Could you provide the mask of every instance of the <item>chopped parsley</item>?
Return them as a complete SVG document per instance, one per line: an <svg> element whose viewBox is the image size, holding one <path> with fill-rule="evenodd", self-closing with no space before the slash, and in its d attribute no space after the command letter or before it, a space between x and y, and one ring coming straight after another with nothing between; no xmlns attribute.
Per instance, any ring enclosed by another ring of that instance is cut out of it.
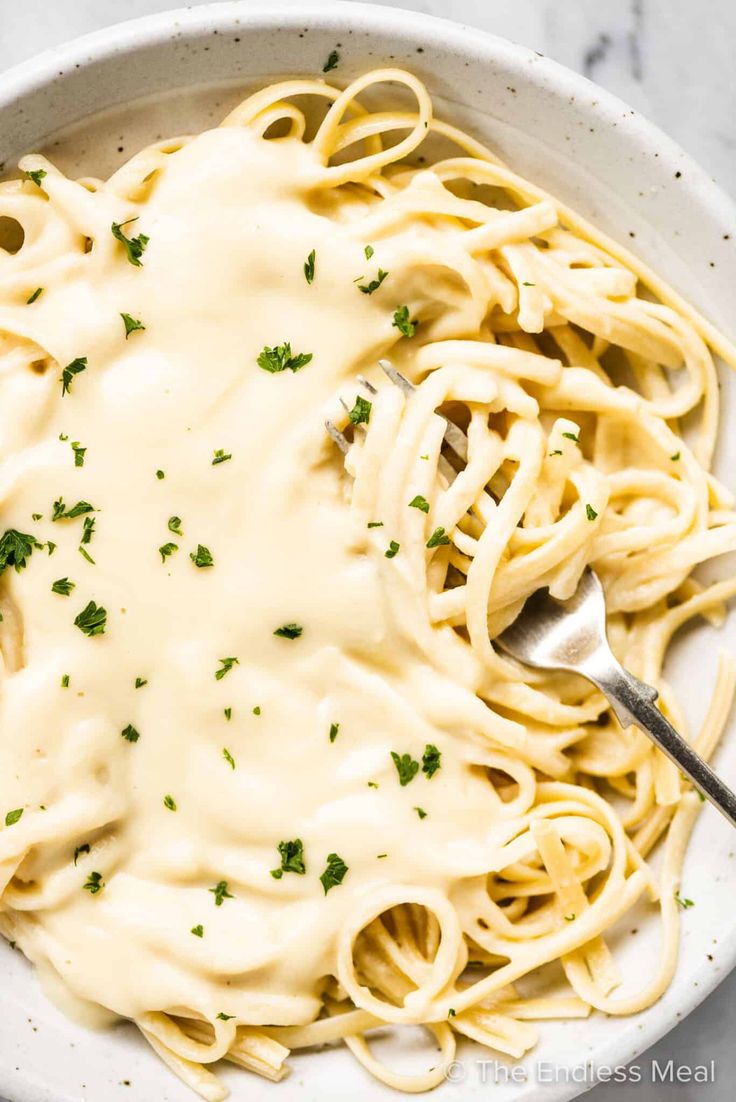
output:
<svg viewBox="0 0 736 1102"><path fill-rule="evenodd" d="M177 805L175 799L170 794L166 794L163 800L163 803L166 808L171 811L177 811Z"/></svg>
<svg viewBox="0 0 736 1102"><path fill-rule="evenodd" d="M128 313L122 312L120 315L124 325L125 333L125 339L127 340L131 333L140 330L145 330L146 326L139 320L134 318Z"/></svg>
<svg viewBox="0 0 736 1102"><path fill-rule="evenodd" d="M336 50L332 50L329 55L322 69L323 73L329 72L337 68L339 61L339 55Z"/></svg>
<svg viewBox="0 0 736 1102"><path fill-rule="evenodd" d="M82 447L78 441L70 443L74 454L74 463L75 467L80 467L84 466L85 456L87 449L86 447Z"/></svg>
<svg viewBox="0 0 736 1102"><path fill-rule="evenodd" d="M417 508L424 513L429 513L429 503L426 498L421 495L416 495L409 503L409 507Z"/></svg>
<svg viewBox="0 0 736 1102"><path fill-rule="evenodd" d="M327 864L325 870L319 878L323 886L325 895L327 894L330 889L341 884L346 874L349 870L342 858L337 853L330 853L327 858Z"/></svg>
<svg viewBox="0 0 736 1102"><path fill-rule="evenodd" d="M575 920L576 916L575 912L564 916L564 920L567 922L571 922Z"/></svg>
<svg viewBox="0 0 736 1102"><path fill-rule="evenodd" d="M62 387L62 397L68 393L71 393L72 381L74 376L86 370L88 363L87 357L78 357L63 368L61 377Z"/></svg>
<svg viewBox="0 0 736 1102"><path fill-rule="evenodd" d="M135 682L134 685L135 689L140 689L138 688L143 687L148 684L148 680L139 676L135 678Z"/></svg>
<svg viewBox="0 0 736 1102"><path fill-rule="evenodd" d="M679 891L674 891L674 897L676 902L680 907L684 909L688 909L694 906L694 901L688 898L682 898L679 893Z"/></svg>
<svg viewBox="0 0 736 1102"><path fill-rule="evenodd" d="M271 871L271 876L275 879L281 879L284 872L292 872L302 875L306 873L303 851L303 844L301 839L296 839L292 841L282 841L278 843L278 850L281 857L281 866Z"/></svg>
<svg viewBox="0 0 736 1102"><path fill-rule="evenodd" d="M388 548L384 553L386 558L391 559L395 557L398 552L400 548L400 543L394 540L391 540Z"/></svg>
<svg viewBox="0 0 736 1102"><path fill-rule="evenodd" d="M456 1012L454 1008L449 1008L448 1011L448 1017L454 1017L456 1016Z"/></svg>
<svg viewBox="0 0 736 1102"><path fill-rule="evenodd" d="M358 395L355 400L355 403L348 415L350 423L357 425L362 423L369 424L372 407L372 403L368 400Z"/></svg>
<svg viewBox="0 0 736 1102"><path fill-rule="evenodd" d="M75 848L73 861L76 867L78 858L82 854L90 854L90 847L89 843L85 843Z"/></svg>
<svg viewBox="0 0 736 1102"><path fill-rule="evenodd" d="M165 473L162 469L157 469L155 473L157 479L162 481L165 477Z"/></svg>
<svg viewBox="0 0 736 1102"><path fill-rule="evenodd" d="M30 296L26 301L26 305L34 304L32 303L36 302L43 292L44 288L39 286Z"/></svg>
<svg viewBox="0 0 736 1102"><path fill-rule="evenodd" d="M285 639L293 640L300 637L303 632L303 627L295 623L288 623L274 630L273 634L278 637L287 638Z"/></svg>
<svg viewBox="0 0 736 1102"><path fill-rule="evenodd" d="M198 924L191 929L191 934L201 939L204 935L204 928L202 924Z"/></svg>
<svg viewBox="0 0 736 1102"><path fill-rule="evenodd" d="M334 722L330 725L329 734L329 739L330 743L334 743L338 735L339 731L339 723L334 723Z"/></svg>
<svg viewBox="0 0 736 1102"><path fill-rule="evenodd" d="M215 897L215 906L221 906L224 899L231 899L235 897L228 891L228 881L222 880L213 888L208 889Z"/></svg>
<svg viewBox="0 0 736 1102"><path fill-rule="evenodd" d="M131 743L135 743L140 739L140 734L137 729L130 724L128 724L121 732L121 736L127 741Z"/></svg>
<svg viewBox="0 0 736 1102"><path fill-rule="evenodd" d="M74 519L85 514L95 511L94 506L85 501L79 501L73 506L67 509L61 497L53 502L51 520L54 522L67 519Z"/></svg>
<svg viewBox="0 0 736 1102"><path fill-rule="evenodd" d="M427 542L426 547L430 549L443 545L447 545L450 543L450 539L446 534L444 527L438 526L434 531Z"/></svg>
<svg viewBox="0 0 736 1102"><path fill-rule="evenodd" d="M81 538L81 544L89 544L94 534L95 522L95 518L87 516L85 516L83 523L83 532Z"/></svg>
<svg viewBox="0 0 736 1102"><path fill-rule="evenodd" d="M392 751L391 756L396 768L399 777L400 785L403 787L409 784L414 778L419 770L419 762L415 760L407 753L400 756L397 752Z"/></svg>
<svg viewBox="0 0 736 1102"><path fill-rule="evenodd" d="M15 529L7 529L0 539L0 576L9 567L14 567L18 573L26 567L28 558L32 555L34 548L43 548L41 544L31 535L20 532Z"/></svg>
<svg viewBox="0 0 736 1102"><path fill-rule="evenodd" d="M261 714L261 708L260 706L256 706L252 709L253 715L258 716L262 715Z"/></svg>
<svg viewBox="0 0 736 1102"><path fill-rule="evenodd" d="M47 171L42 169L41 169L26 171L24 175L40 188L42 185L42 181L47 175Z"/></svg>
<svg viewBox="0 0 736 1102"><path fill-rule="evenodd" d="M227 748L223 748L223 757L233 770L235 770L236 766L235 760L230 752Z"/></svg>
<svg viewBox="0 0 736 1102"><path fill-rule="evenodd" d="M60 683L60 687L64 688L68 688L70 684L70 674L63 674Z"/></svg>
<svg viewBox="0 0 736 1102"><path fill-rule="evenodd" d="M384 522L377 521L367 522L367 528L370 529L379 528L384 526Z"/></svg>
<svg viewBox="0 0 736 1102"><path fill-rule="evenodd" d="M441 766L441 753L435 745L431 744L427 744L424 751L422 759L422 771L430 780Z"/></svg>
<svg viewBox="0 0 736 1102"><path fill-rule="evenodd" d="M358 286L360 291L365 294L370 295L376 291L387 277L389 273L383 270L379 266L377 277L372 280L367 284L359 284Z"/></svg>
<svg viewBox="0 0 736 1102"><path fill-rule="evenodd" d="M576 443L579 443L579 435L574 433L568 432L563 432L561 435L565 438L569 439Z"/></svg>
<svg viewBox="0 0 736 1102"><path fill-rule="evenodd" d="M549 453L549 457L553 457L562 455L563 453L561 450L557 449Z"/></svg>
<svg viewBox="0 0 736 1102"><path fill-rule="evenodd" d="M23 808L19 808L7 812L5 819L6 828L15 824L22 818L24 809Z"/></svg>
<svg viewBox="0 0 736 1102"><path fill-rule="evenodd" d="M304 275L307 283L311 285L313 282L315 274L315 265L316 253L313 248L309 254L303 266Z"/></svg>
<svg viewBox="0 0 736 1102"><path fill-rule="evenodd" d="M99 872L91 872L89 875L87 880L83 886L83 889L88 891L93 895L99 893L105 886L104 880Z"/></svg>
<svg viewBox="0 0 736 1102"><path fill-rule="evenodd" d="M586 503L585 510L588 521L594 521L598 516L597 511L588 503Z"/></svg>
<svg viewBox="0 0 736 1102"><path fill-rule="evenodd" d="M149 242L150 238L144 234L140 234L134 237L127 237L123 232L123 227L127 226L138 220L136 216L121 223L112 223L111 230L113 237L123 245L125 249L127 258L130 263L137 267L142 267L141 258Z"/></svg>
<svg viewBox="0 0 736 1102"><path fill-rule="evenodd" d="M214 565L214 561L211 553L208 548L199 543L195 552L190 552L190 558L196 567L201 568L206 568Z"/></svg>
<svg viewBox="0 0 736 1102"><path fill-rule="evenodd" d="M227 1014L223 1012L219 1012L216 1019L224 1021L232 1020L236 1016Z"/></svg>
<svg viewBox="0 0 736 1102"><path fill-rule="evenodd" d="M90 637L103 634L105 632L107 617L107 613L104 607L96 605L95 600L90 600L83 610L76 616L74 623L83 633Z"/></svg>
<svg viewBox="0 0 736 1102"><path fill-rule="evenodd" d="M178 551L178 545L172 542L168 542L158 548L158 550L161 556L162 562L165 562L167 557L171 556L176 551Z"/></svg>
<svg viewBox="0 0 736 1102"><path fill-rule="evenodd" d="M239 665L239 659L235 657L220 658L221 667L215 672L215 679L219 681L223 679L232 669L235 665Z"/></svg>
<svg viewBox="0 0 736 1102"><path fill-rule="evenodd" d="M286 342L282 345L272 347L266 346L257 358L258 366L270 373L278 373L288 370L296 372L311 361L313 357L313 353L301 353L296 355L292 354L290 342Z"/></svg>
<svg viewBox="0 0 736 1102"><path fill-rule="evenodd" d="M526 287L535 287L536 285L537 284L531 282L523 281L522 285Z"/></svg>
<svg viewBox="0 0 736 1102"><path fill-rule="evenodd" d="M51 589L53 593L64 596L69 596L75 587L75 583L64 577L53 582Z"/></svg>
<svg viewBox="0 0 736 1102"><path fill-rule="evenodd" d="M417 812L419 819L422 820L427 817L427 812L422 807L416 806L412 809Z"/></svg>
<svg viewBox="0 0 736 1102"><path fill-rule="evenodd" d="M173 533L179 536L183 536L183 532L181 528L182 521L180 517L176 516L171 516L168 520L167 525L168 529Z"/></svg>
<svg viewBox="0 0 736 1102"><path fill-rule="evenodd" d="M374 250L373 246L369 244L365 246L364 251L366 259L370 260L374 254Z"/></svg>
<svg viewBox="0 0 736 1102"><path fill-rule="evenodd" d="M410 320L408 306L402 305L395 310L393 317L392 326L397 328L403 335L409 338L414 337L418 323L416 319Z"/></svg>
<svg viewBox="0 0 736 1102"><path fill-rule="evenodd" d="M232 454L228 453L225 453L224 449L218 449L214 451L214 455L212 461L213 466L226 462L232 459Z"/></svg>
<svg viewBox="0 0 736 1102"><path fill-rule="evenodd" d="M679 461L681 457L681 455L680 451L678 451L671 456L670 455L670 460L673 461Z"/></svg>
<svg viewBox="0 0 736 1102"><path fill-rule="evenodd" d="M224 709L224 715L227 721L230 721L232 716L232 707L227 707L225 708Z"/></svg>

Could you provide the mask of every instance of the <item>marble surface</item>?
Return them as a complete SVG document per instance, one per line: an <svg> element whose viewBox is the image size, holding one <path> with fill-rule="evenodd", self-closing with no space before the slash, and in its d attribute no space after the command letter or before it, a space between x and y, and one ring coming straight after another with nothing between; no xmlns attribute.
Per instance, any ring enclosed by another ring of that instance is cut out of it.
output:
<svg viewBox="0 0 736 1102"><path fill-rule="evenodd" d="M736 82L733 78L733 45L736 40L736 0L581 0L445 0L376 0L376 2L446 17L499 34L533 48L590 77L640 110L681 144L730 192L736 196ZM592 1102L650 1102L672 1097L681 1102L732 1102L736 1077L736 1046L733 1042L733 1028L736 1023L736 972L687 1019L638 1061L642 1068L641 1083L598 1085L589 1096ZM56 43L118 21L175 7L175 0L25 0L0 0L0 71ZM652 1083L651 1069L654 1058L662 1068L669 1059L686 1068L714 1061L714 1082L666 1085ZM302 8L308 9L310 0L302 0Z"/></svg>

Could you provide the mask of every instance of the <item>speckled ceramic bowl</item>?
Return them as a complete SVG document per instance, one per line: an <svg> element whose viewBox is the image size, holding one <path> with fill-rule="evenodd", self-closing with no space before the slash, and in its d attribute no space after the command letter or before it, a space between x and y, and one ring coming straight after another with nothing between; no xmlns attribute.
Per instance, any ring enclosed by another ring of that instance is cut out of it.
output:
<svg viewBox="0 0 736 1102"><path fill-rule="evenodd" d="M484 137L517 169L551 189L642 255L721 326L733 328L733 292L736 276L736 210L723 193L678 147L633 111L591 83L534 52L475 30L416 14L353 3L291 6L226 3L155 16L112 28L58 48L0 77L0 162L8 172L21 153L42 147L67 170L105 174L147 140L213 124L246 88L291 73L319 74L331 49L340 52L339 80L385 62L411 68L426 80L441 112ZM667 995L652 1009L634 1018L591 1017L588 1021L542 1024L540 1044L511 1079L505 1065L477 1062L490 1054L469 1048L436 1098L478 1100L492 1093L496 1102L562 1102L593 1084L606 1068L632 1060L697 1004L736 962L736 925L732 917L735 880L731 829L706 807L695 831L684 874L684 893L698 904L686 912L678 975ZM96 1034L68 1021L46 1000L25 961L3 944L0 948L0 1093L15 1102L189 1102L193 1096L163 1068L130 1026ZM355 1102L394 1097L367 1077L344 1049L293 1058L294 1075L274 1088L240 1071L225 1072L237 1099L250 1102L270 1096L284 1102L349 1098ZM734 625L719 633L701 625L678 642L666 672L681 687L694 725L705 712L718 647L736 643ZM655 913L643 906L620 926L613 945L625 971L641 979L654 966L659 934ZM724 428L719 470L727 483L736 466L736 394L724 373ZM732 785L736 779L736 730L719 754L718 766ZM396 1055L399 1066L426 1060L417 1030L417 1053Z"/></svg>

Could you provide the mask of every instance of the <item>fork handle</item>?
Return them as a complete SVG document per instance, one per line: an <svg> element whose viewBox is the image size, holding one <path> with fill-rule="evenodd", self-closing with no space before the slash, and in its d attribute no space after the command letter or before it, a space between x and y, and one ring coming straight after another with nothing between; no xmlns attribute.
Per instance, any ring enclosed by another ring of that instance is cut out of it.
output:
<svg viewBox="0 0 736 1102"><path fill-rule="evenodd" d="M656 691L627 672L611 655L605 671L585 671L586 676L601 690L610 702L617 717L624 727L634 724L648 736L658 747L688 778L699 792L713 804L732 825L736 827L736 795L716 774L706 762L666 719L654 702L657 696Z"/></svg>

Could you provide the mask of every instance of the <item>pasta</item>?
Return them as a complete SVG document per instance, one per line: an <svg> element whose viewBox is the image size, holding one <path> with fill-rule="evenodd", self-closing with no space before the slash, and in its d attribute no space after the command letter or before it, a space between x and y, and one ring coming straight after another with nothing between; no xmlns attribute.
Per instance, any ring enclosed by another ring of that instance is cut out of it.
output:
<svg viewBox="0 0 736 1102"><path fill-rule="evenodd" d="M0 217L17 224L21 248L0 250L0 895L0 928L76 1007L98 1007L132 1021L170 1069L211 1102L227 1096L215 1066L224 1059L275 1082L287 1074L289 1051L343 1041L369 1073L399 1091L422 1092L441 1083L460 1036L517 1059L537 1043L536 1020L634 1013L659 999L677 967L680 868L700 797L637 729L622 730L601 694L579 677L526 670L493 645L537 587L565 599L591 563L606 587L611 646L630 671L659 689L661 707L682 731L684 716L662 670L671 637L693 617L722 622L736 579L706 584L692 576L698 565L736 549L734 500L709 471L719 422L715 353L736 367L731 344L635 258L459 130L434 118L428 90L410 72L368 71L343 90L319 80L293 79L252 94L216 130L155 143L107 179L69 180L38 154L21 160L22 178L0 184ZM643 897L661 911L662 957L637 994L616 995L620 977L606 934ZM433 1050L425 1072L392 1072L369 1046L374 1029L424 1025ZM693 743L708 758L729 720L736 664L722 655L711 706ZM566 988L545 994L528 985L549 962L560 963ZM442 448L448 418L468 435L464 464ZM383 355L416 385L410 397L380 374ZM343 458L323 429L329 417L351 442ZM413 99L384 109L375 94L388 85Z"/></svg>

